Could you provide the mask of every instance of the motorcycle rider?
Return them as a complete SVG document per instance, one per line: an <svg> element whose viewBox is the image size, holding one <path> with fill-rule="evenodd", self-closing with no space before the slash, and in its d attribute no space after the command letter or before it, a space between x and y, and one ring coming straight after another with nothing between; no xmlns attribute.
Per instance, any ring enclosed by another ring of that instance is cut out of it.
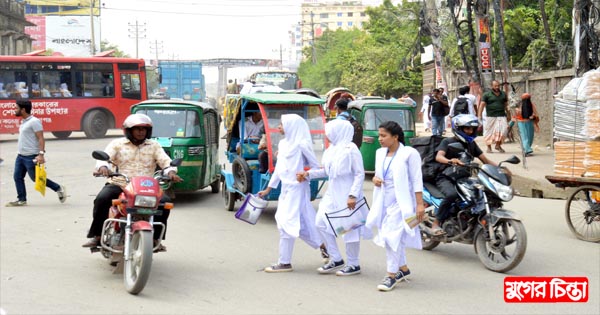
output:
<svg viewBox="0 0 600 315"><path fill-rule="evenodd" d="M485 164L497 166L497 163L486 157L483 152L474 140L477 136L477 130L480 125L478 118L474 115L468 114L463 114L453 117L451 126L454 137L445 138L436 149L436 162L443 164L443 169L436 178L436 187L445 195L440 205L436 217L432 225L432 235L437 236L445 235L445 231L439 225L449 217L452 203L458 198L458 193L455 186L455 181L461 178L470 176L470 172L466 168L452 167L456 165L460 166L465 165L460 159L459 154L448 150L449 145L457 142L461 143L468 153L472 156L477 158Z"/></svg>
<svg viewBox="0 0 600 315"><path fill-rule="evenodd" d="M129 177L138 176L153 176L158 164L173 182L181 182L182 180L177 174L177 168L170 166L171 160L157 141L150 140L153 126L151 119L143 114L130 114L123 123L124 138L119 138L111 141L104 151L110 156L110 160L118 167L119 173L124 174ZM110 178L94 200L93 219L87 237L91 239L81 247L95 247L99 245L104 221L108 218L108 212L113 200L118 198L125 185L123 178L115 177ZM105 177L110 174L109 163L105 161L97 161L95 171ZM162 215L155 217L155 221L165 223L165 228L170 211L164 211ZM159 226L154 231L154 239L157 243L161 230ZM157 251L165 251L166 247L162 246Z"/></svg>

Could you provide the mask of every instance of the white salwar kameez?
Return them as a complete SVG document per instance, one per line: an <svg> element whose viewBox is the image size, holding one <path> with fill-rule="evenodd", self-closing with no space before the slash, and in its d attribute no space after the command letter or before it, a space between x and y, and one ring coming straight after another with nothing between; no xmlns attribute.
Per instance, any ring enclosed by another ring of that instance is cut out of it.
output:
<svg viewBox="0 0 600 315"><path fill-rule="evenodd" d="M363 198L364 166L360 151L352 141L354 130L352 124L345 120L338 120L329 121L325 127L325 133L330 142L330 146L324 153L322 162L323 168L310 170L309 174L310 178L329 177L327 190L321 200L316 217L316 227L320 231L332 260L336 262L343 260L336 242L335 233L329 223L325 214L346 208L349 195L355 196L358 204ZM372 233L370 229L363 227L346 233L342 237L346 243L347 265L359 266L360 238L368 239L372 237ZM368 211L366 206L361 208L359 212L354 214L366 218Z"/></svg>
<svg viewBox="0 0 600 315"><path fill-rule="evenodd" d="M405 248L422 249L420 230L418 226L411 230L405 219L416 214L416 205L415 192L422 192L421 158L415 149L405 146L400 143L394 157L387 157L388 148L381 148L377 150L376 155L375 175L383 180L381 187L374 187L373 198L373 203L366 222L368 228L378 228L378 233L374 239L376 245L386 248L387 268L387 273L396 273L400 266L406 265Z"/></svg>
<svg viewBox="0 0 600 315"><path fill-rule="evenodd" d="M299 237L312 247L317 248L323 243L315 226L315 211L310 201L310 190L309 181L298 182L296 174L303 171L305 166L316 168L320 166L312 148L310 132L307 124L299 115L293 114L282 115L281 119L285 135L285 138L280 141L278 146L279 152L274 172L268 186L274 189L281 183L281 191L278 201L278 205L275 217L280 235L279 258L278 264L290 264L295 239Z"/></svg>

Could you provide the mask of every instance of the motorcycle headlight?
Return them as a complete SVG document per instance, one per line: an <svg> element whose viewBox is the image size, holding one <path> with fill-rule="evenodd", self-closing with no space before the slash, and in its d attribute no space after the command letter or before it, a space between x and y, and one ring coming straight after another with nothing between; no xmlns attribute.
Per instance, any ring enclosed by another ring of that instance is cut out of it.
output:
<svg viewBox="0 0 600 315"><path fill-rule="evenodd" d="M494 187L496 191L499 198L503 201L507 202L513 199L513 188L510 186L504 185L490 177L489 180L490 182Z"/></svg>
<svg viewBox="0 0 600 315"><path fill-rule="evenodd" d="M142 196L138 195L135 199L134 206L137 207L152 208L156 207L157 203L157 198L154 196Z"/></svg>

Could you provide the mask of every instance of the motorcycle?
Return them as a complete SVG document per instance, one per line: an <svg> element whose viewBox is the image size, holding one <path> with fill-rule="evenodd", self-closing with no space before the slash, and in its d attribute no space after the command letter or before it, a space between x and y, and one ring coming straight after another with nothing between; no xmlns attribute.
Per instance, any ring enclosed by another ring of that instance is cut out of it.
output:
<svg viewBox="0 0 600 315"><path fill-rule="evenodd" d="M420 223L421 234L423 249L432 250L441 243L459 242L466 244L474 244L474 249L480 260L487 269L497 272L505 272L511 270L519 264L525 255L527 244L527 237L525 228L518 215L512 211L503 208L503 202L509 202L513 197L513 189L511 185L511 175L500 166L504 163L516 164L520 163L519 157L514 156L500 163L497 167L489 164L480 165L473 162L473 158L460 143L449 144L449 152L453 150L458 153L464 166L452 166L456 169L463 168L470 176L457 179L455 184L459 197L452 206L450 217L440 225L446 235L433 235L432 224L444 195L437 188L434 184L424 182L423 199L426 204L426 212L429 218Z"/></svg>
<svg viewBox="0 0 600 315"><path fill-rule="evenodd" d="M173 204L162 199L164 191L161 187L169 184L170 178L162 175L162 172L155 172L154 177L144 176L129 177L120 173L117 166L116 172L108 175L109 178L119 178L125 181L126 185L118 199L112 201L113 206L109 209L109 217L104 221L100 241L100 246L91 248L92 253L101 252L104 257L111 260L111 265L116 266L115 273L123 271L125 288L130 293L135 295L142 291L148 280L151 268L153 251L160 249L166 226L161 222L154 222L154 216L160 215L165 211L169 211L173 208ZM97 160L106 161L115 166L105 152L96 150L92 154L93 158ZM154 226L162 226L161 232L157 242L153 244ZM181 163L181 159L176 159L171 162L171 166L177 166ZM94 173L94 176L103 176L98 173Z"/></svg>

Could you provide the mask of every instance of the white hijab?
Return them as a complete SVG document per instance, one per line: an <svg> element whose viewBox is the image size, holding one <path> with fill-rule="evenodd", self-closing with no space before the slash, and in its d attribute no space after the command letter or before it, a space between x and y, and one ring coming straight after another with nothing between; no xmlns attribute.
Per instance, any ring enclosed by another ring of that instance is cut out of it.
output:
<svg viewBox="0 0 600 315"><path fill-rule="evenodd" d="M330 145L324 153L322 160L323 166L327 172L328 176L334 177L351 173L352 161L350 151L352 145L356 146L352 141L354 133L354 129L351 123L345 120L339 119L335 119L325 124L325 133L330 142Z"/></svg>
<svg viewBox="0 0 600 315"><path fill-rule="evenodd" d="M300 116L296 114L285 114L281 116L281 121L283 128L285 138L280 141L279 146L279 151L278 156L280 157L287 158L295 155L299 153L302 147L310 148L312 143L309 127L305 120Z"/></svg>

